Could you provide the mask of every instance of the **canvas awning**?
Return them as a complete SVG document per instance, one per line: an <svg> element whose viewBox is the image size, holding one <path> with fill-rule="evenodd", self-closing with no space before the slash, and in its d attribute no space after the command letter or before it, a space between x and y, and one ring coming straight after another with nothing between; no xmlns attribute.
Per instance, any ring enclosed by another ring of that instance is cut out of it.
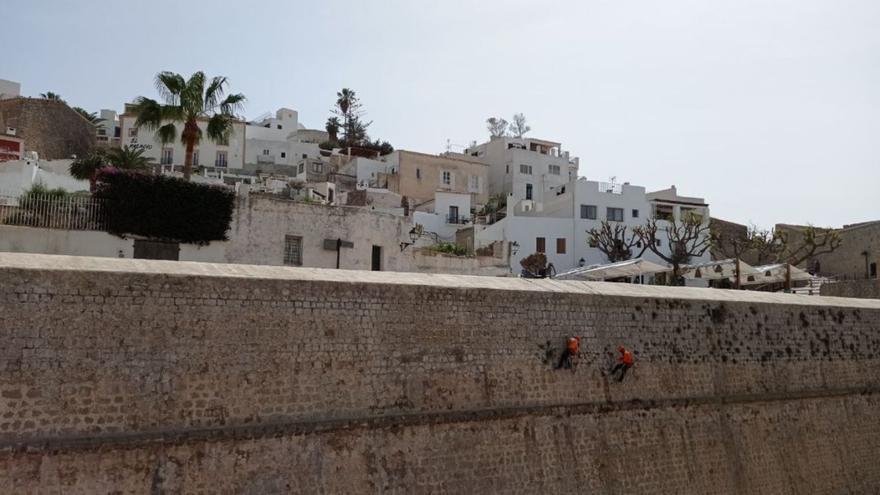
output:
<svg viewBox="0 0 880 495"><path fill-rule="evenodd" d="M688 279L703 280L714 280L729 279L733 281L736 277L736 259L725 259L690 265L683 267L682 276ZM744 281L747 276L751 275L755 276L761 273L751 266L741 261L739 262L740 276L740 280Z"/></svg>
<svg viewBox="0 0 880 495"><path fill-rule="evenodd" d="M581 267L556 275L554 279L573 280L604 280L622 277L645 275L671 271L671 268L654 263L637 257L636 259L628 260L610 264Z"/></svg>
<svg viewBox="0 0 880 495"><path fill-rule="evenodd" d="M790 270L790 282L798 281L809 280L813 277L809 273L796 267L785 264L773 264L769 265L757 266L753 268L759 273L742 278L741 284L747 285L785 282L787 277L787 270Z"/></svg>

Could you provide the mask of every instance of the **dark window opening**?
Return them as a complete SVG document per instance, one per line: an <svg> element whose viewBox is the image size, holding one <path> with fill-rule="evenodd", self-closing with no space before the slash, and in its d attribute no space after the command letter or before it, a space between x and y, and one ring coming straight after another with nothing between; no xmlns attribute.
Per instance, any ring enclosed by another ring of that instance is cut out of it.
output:
<svg viewBox="0 0 880 495"><path fill-rule="evenodd" d="M302 236L285 235L284 253L283 264L291 266L302 266Z"/></svg>
<svg viewBox="0 0 880 495"><path fill-rule="evenodd" d="M556 248L557 254L565 254L566 252L566 239L564 238L557 238L556 244Z"/></svg>
<svg viewBox="0 0 880 495"><path fill-rule="evenodd" d="M537 237L536 240L536 252L543 253L545 252L545 238L543 237Z"/></svg>
<svg viewBox="0 0 880 495"><path fill-rule="evenodd" d="M372 250L371 271L381 271L382 251L382 247L374 245L372 246Z"/></svg>
<svg viewBox="0 0 880 495"><path fill-rule="evenodd" d="M134 242L134 247L133 258L138 259L171 260L179 261L179 243L136 239Z"/></svg>

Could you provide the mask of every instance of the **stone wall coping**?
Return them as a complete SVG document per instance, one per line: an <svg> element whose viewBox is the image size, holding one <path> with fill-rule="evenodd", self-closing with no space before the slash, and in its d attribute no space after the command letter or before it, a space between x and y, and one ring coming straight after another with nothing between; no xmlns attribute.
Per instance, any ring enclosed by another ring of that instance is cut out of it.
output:
<svg viewBox="0 0 880 495"><path fill-rule="evenodd" d="M804 306L826 306L875 309L880 310L880 300L835 297L704 288L656 286L603 282L565 281L542 279L400 272L380 272L275 266L109 258L21 253L0 253L0 271L17 270L42 270L76 272L108 272L153 275L216 277L225 278L327 282L345 284L377 284L418 286L472 290L489 290L562 293L620 297L677 299L719 302L797 305Z"/></svg>

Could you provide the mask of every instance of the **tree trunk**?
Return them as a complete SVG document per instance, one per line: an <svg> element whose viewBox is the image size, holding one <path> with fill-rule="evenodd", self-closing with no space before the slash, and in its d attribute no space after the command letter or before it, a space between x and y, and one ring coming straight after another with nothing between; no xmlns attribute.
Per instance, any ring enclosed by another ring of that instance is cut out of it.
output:
<svg viewBox="0 0 880 495"><path fill-rule="evenodd" d="M185 160L184 164L183 173L184 179L188 181L192 174L193 157L194 149L194 140L188 139L186 142Z"/></svg>
<svg viewBox="0 0 880 495"><path fill-rule="evenodd" d="M194 147L199 137L200 132L197 121L193 118L186 121L181 136L183 143L185 143L185 157L183 173L185 180L189 180L192 174L192 170Z"/></svg>

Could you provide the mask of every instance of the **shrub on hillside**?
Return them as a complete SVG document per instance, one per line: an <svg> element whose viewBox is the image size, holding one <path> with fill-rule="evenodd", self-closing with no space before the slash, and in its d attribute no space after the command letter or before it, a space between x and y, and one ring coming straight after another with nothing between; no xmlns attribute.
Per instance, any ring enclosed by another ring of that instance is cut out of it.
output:
<svg viewBox="0 0 880 495"><path fill-rule="evenodd" d="M98 177L98 187L95 196L103 200L109 232L121 236L127 234L143 236L150 238L187 243L202 244L217 240L226 240L234 206L234 192L222 186L211 186L193 183L182 179L158 175L145 175L132 172L123 172L116 169L102 169Z"/></svg>

